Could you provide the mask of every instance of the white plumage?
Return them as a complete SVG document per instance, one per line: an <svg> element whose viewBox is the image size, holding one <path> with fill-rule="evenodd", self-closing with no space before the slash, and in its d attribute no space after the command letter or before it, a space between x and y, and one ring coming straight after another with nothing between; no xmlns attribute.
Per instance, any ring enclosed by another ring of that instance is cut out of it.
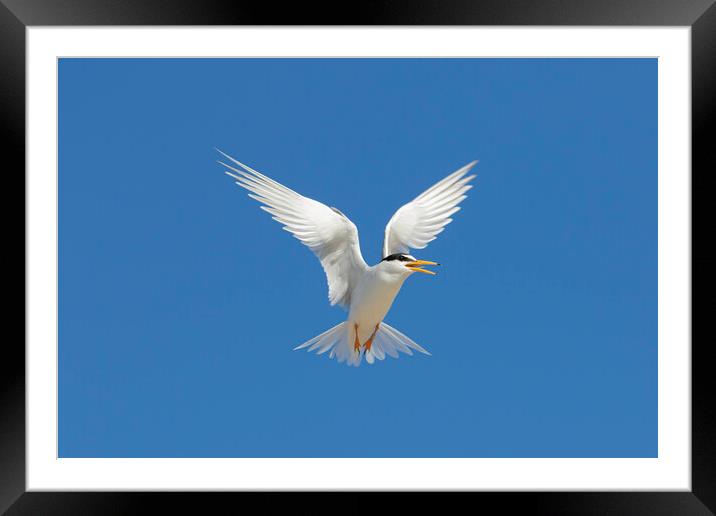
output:
<svg viewBox="0 0 716 516"><path fill-rule="evenodd" d="M434 274L420 266L437 264L433 262L418 260L408 254L411 249L423 249L452 221L450 217L460 209L459 205L466 197L465 193L473 186L468 184L476 175L466 175L477 162L472 162L446 177L400 208L389 221L385 229L382 261L373 266L368 266L361 254L357 227L339 210L301 195L220 151L232 164L219 161L240 186L248 190L250 196L262 204L261 208L266 211L287 230L313 251L320 261L327 276L330 303L342 306L349 311L347 320L295 348L316 351L319 355L330 351L329 356L350 365L359 365L364 355L368 363L384 359L386 355L397 358L399 352L412 355L412 350L430 354L409 338L383 321L405 279L415 272Z"/></svg>
<svg viewBox="0 0 716 516"><path fill-rule="evenodd" d="M466 198L465 193L473 186L468 184L476 175L465 176L477 162L473 161L443 179L418 196L412 201L399 208L387 224L385 230L383 252L383 257L396 253L409 253L411 249L423 249L443 231L445 226L451 222L450 216L460 210L459 204Z"/></svg>

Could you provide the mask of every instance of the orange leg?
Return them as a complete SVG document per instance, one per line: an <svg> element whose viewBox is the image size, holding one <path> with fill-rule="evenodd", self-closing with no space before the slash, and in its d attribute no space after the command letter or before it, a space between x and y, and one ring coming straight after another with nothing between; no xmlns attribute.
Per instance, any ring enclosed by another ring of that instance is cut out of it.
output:
<svg viewBox="0 0 716 516"><path fill-rule="evenodd" d="M354 351L357 353L361 352L360 351L360 342L358 336L358 325L354 323L355 332L354 347Z"/></svg>
<svg viewBox="0 0 716 516"><path fill-rule="evenodd" d="M370 351L373 341L378 330L380 322L375 326L375 328L369 339L366 341L365 346L365 352Z"/></svg>

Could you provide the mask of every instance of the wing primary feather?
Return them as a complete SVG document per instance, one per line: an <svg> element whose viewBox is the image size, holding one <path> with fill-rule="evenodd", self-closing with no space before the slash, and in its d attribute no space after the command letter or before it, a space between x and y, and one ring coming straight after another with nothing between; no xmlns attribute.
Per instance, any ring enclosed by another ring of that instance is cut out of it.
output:
<svg viewBox="0 0 716 516"><path fill-rule="evenodd" d="M474 167L477 161L473 161L443 179L419 195L415 200L427 197L430 195L436 195L457 181Z"/></svg>
<svg viewBox="0 0 716 516"><path fill-rule="evenodd" d="M452 220L451 216L461 209L459 205L467 197L466 193L474 187L470 183L477 175L467 175L472 168L476 165L478 161L472 161L439 181L416 197L410 202L400 207L395 213L386 226L384 234L383 251L383 257L400 252L409 252L411 248L422 249L438 235Z"/></svg>
<svg viewBox="0 0 716 516"><path fill-rule="evenodd" d="M309 248L319 259L326 275L329 288L329 300L332 305L338 304L344 307L349 307L352 293L359 279L368 267L361 254L357 228L342 212L298 193L237 160L220 150L216 149L229 163L219 160L219 164L226 168L225 173L234 179L237 185L248 191L250 197L260 203L260 208L268 213L287 231ZM310 345L317 344L314 340Z"/></svg>

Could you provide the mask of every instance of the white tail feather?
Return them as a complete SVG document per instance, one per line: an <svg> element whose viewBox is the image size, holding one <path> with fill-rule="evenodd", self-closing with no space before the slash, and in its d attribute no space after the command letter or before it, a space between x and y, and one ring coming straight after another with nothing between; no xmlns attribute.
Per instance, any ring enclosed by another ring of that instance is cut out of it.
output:
<svg viewBox="0 0 716 516"><path fill-rule="evenodd" d="M379 329L376 334L370 350L366 352L357 353L354 349L354 343L349 328L348 321L344 321L319 335L298 346L293 350L306 349L310 352L315 351L319 355L330 351L329 358L335 358L339 363L344 362L350 366L359 366L364 355L367 363L372 364L377 360L384 360L386 355L397 359L400 352L409 355L413 354L411 350L415 350L430 356L430 353L401 332L384 322L380 323Z"/></svg>

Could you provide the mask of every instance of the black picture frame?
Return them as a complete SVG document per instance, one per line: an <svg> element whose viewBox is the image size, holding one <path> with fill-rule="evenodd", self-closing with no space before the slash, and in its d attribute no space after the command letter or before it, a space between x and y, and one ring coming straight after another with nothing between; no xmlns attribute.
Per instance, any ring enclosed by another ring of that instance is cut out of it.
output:
<svg viewBox="0 0 716 516"><path fill-rule="evenodd" d="M308 5L300 2L277 5L273 2L193 0L0 0L0 109L2 113L1 140L5 145L5 179L23 177L25 162L25 28L30 26L59 25L468 25L691 26L692 32L692 179L698 177L699 191L712 191L704 184L716 169L708 135L716 122L716 0L431 0L375 1ZM213 504L234 503L237 497L258 496L245 493L129 493L25 492L25 343L6 332L0 378L0 511L10 515L87 514L132 514L149 512L155 503L161 503L165 512L211 513ZM710 399L715 387L708 350L712 343L692 338L692 490L688 492L588 492L471 493L479 507L496 506L501 511L517 510L530 514L605 514L698 515L716 513L716 404ZM350 495L356 509L360 509L362 496ZM695 262L701 269L713 261L705 259ZM6 272L11 259L3 259ZM692 200L692 220L696 220Z"/></svg>

